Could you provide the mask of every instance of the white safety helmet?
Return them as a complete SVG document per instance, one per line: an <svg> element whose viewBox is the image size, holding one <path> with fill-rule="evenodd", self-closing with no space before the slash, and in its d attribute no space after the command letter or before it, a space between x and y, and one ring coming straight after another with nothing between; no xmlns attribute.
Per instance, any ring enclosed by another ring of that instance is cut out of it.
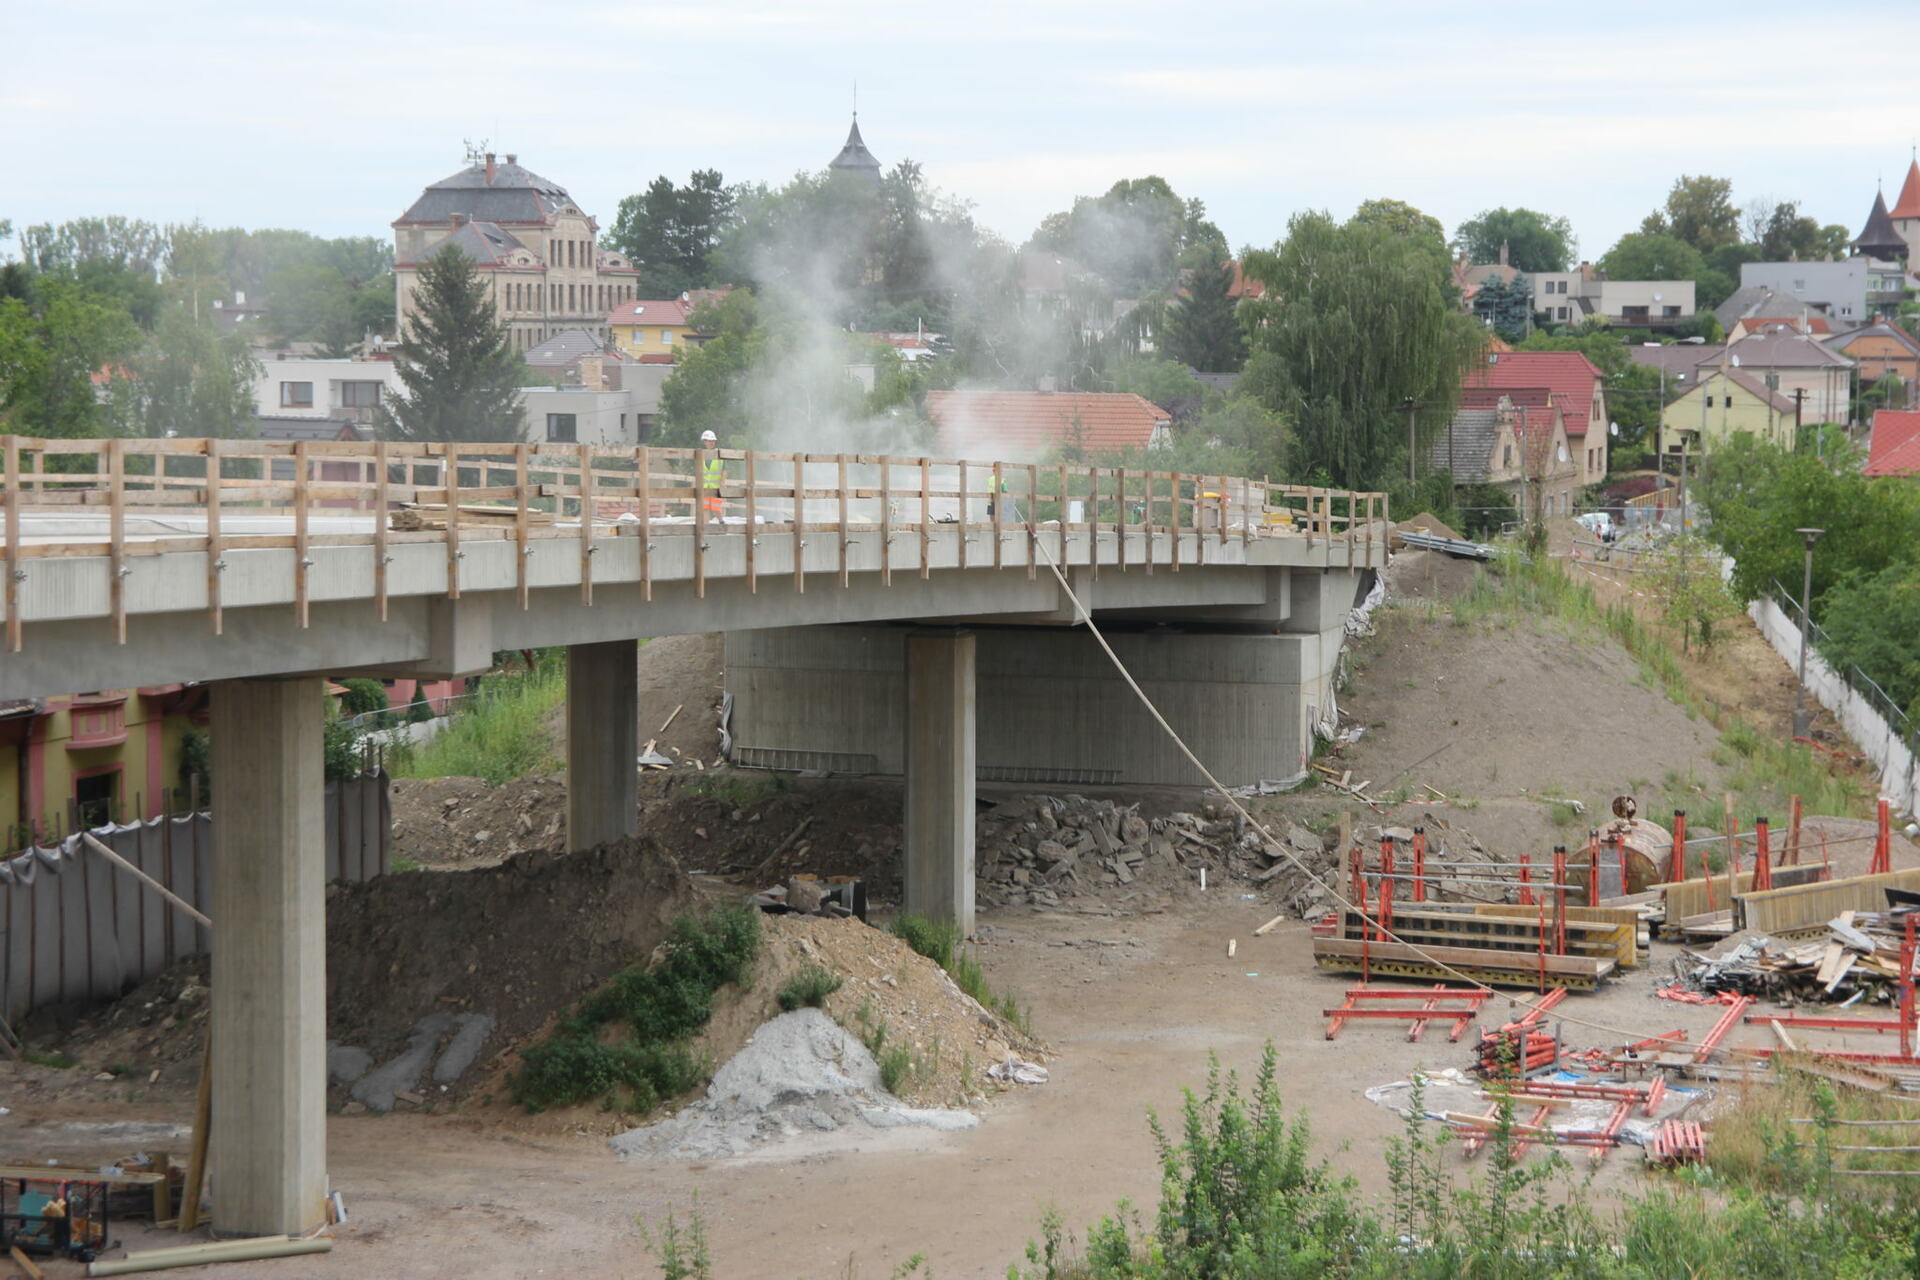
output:
<svg viewBox="0 0 1920 1280"><path fill-rule="evenodd" d="M711 429L702 432L700 439L703 443L717 442L717 434Z"/></svg>

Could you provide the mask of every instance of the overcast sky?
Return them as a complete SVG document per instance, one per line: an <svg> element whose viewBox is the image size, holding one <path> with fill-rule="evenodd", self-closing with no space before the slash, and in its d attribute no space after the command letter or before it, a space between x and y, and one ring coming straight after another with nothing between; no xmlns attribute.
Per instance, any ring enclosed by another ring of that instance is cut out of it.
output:
<svg viewBox="0 0 1920 1280"><path fill-rule="evenodd" d="M282 3L127 0L0 1L0 152L8 161L0 215L19 225L96 213L382 236L424 185L462 167L462 139L483 140L564 186L608 228L619 200L662 172L681 180L697 166L773 183L825 164L842 142L856 79L865 140L884 164L912 157L938 187L972 202L982 223L1019 242L1044 215L1121 178L1160 173L1184 196L1201 198L1234 245L1273 243L1295 211L1322 207L1342 216L1370 196L1405 199L1453 226L1483 208L1521 204L1571 218L1584 256L1595 257L1638 222L1683 171L1732 177L1737 203L1762 194L1801 200L1804 213L1859 229L1879 178L1897 192L1920 122L1911 73L1920 7L1897 0L1863 23L1800 1L1725 5L1412 2L1135 3L1131 0L966 0L946 5L817 0L685 0L681 3Z"/></svg>

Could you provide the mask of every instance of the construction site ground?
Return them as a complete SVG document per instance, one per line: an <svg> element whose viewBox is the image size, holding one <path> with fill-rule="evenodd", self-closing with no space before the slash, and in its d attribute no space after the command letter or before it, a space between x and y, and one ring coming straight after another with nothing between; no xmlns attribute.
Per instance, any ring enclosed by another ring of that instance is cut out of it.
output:
<svg viewBox="0 0 1920 1280"><path fill-rule="evenodd" d="M1452 1045L1441 1022L1413 1045L1399 1026L1356 1022L1328 1042L1325 1016L1355 979L1314 970L1307 922L1291 919L1255 938L1286 892L1223 858L1203 893L1196 877L1092 884L1057 907L985 907L977 950L990 982L1028 1005L1035 1041L979 1023L890 938L865 941L826 921L780 921L770 929L770 969L750 992L722 1003L705 1042L718 1059L739 1046L770 1009L771 982L805 957L861 979L836 997L843 1022L857 995L941 1041L950 1060L913 1101L955 1106L989 1054L1011 1049L1048 1066L1049 1083L980 1090L977 1129L893 1132L861 1149L650 1164L617 1162L604 1139L633 1122L593 1106L529 1116L503 1097L513 1049L539 1034L574 995L654 945L670 913L770 885L799 870L867 875L883 905L897 895L900 785L886 780L795 779L683 764L642 777L642 838L625 857L592 864L546 853L565 805L560 778L529 778L496 789L461 779L396 784L396 853L427 869L337 893L329 907L330 1038L355 1037L380 1055L426 1010L481 1010L501 1020L469 1079L384 1115L363 1113L336 1089L329 1121L329 1174L351 1211L332 1254L257 1265L282 1277L656 1275L640 1227L699 1208L720 1276L883 1276L917 1253L941 1276L1001 1275L1052 1208L1077 1232L1126 1198L1151 1217L1160 1179L1146 1117L1176 1115L1185 1087L1203 1088L1211 1056L1245 1074L1273 1042L1287 1104L1309 1117L1320 1152L1372 1191L1385 1190L1384 1144L1402 1122L1363 1093L1415 1070L1468 1066L1474 1032ZM1330 765L1405 801L1377 813L1322 786L1248 801L1262 820L1328 831L1344 808L1358 823L1429 824L1503 854L1579 842L1587 819L1567 820L1571 800L1598 814L1613 795L1637 789L1651 818L1679 794L1716 813L1725 775L1712 726L1668 700L1611 641L1542 620L1451 621L1444 602L1471 584L1470 565L1400 560L1399 602L1359 647L1347 721L1365 730ZM95 1163L144 1150L186 1151L206 970L186 965L81 1022L30 1027L34 1047L73 1055L74 1068L0 1066L0 1148L13 1157ZM710 766L717 755L718 648L706 641L645 646L641 731ZM1697 1041L1721 1010L1652 998L1677 950L1658 943L1652 964L1563 1003L1556 1019L1570 1045L1603 1047L1683 1028ZM1758 715L1780 711L1778 657L1730 645L1754 670L1718 677ZM1176 790L1098 789L1086 793L1154 817L1205 810L1206 797ZM1809 850L1824 832L1837 875L1865 869L1859 818L1809 820ZM1602 1198L1632 1190L1643 1178L1637 1149L1609 1154L1593 1183ZM1876 1048L1875 1037L1810 1034L1813 1045ZM121 1235L134 1248L179 1240L132 1224ZM1504 996L1485 1005L1478 1026L1497 1025L1512 1006ZM1896 838L1894 866L1920 865L1920 850ZM1741 1028L1733 1043L1769 1043L1759 1028ZM672 679L647 678L648 661L667 663Z"/></svg>

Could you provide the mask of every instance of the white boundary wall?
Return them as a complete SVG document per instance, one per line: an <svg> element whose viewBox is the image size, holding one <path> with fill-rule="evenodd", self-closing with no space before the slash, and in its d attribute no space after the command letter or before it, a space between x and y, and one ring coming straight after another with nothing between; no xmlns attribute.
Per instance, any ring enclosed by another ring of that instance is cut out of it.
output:
<svg viewBox="0 0 1920 1280"><path fill-rule="evenodd" d="M1831 669L1816 649L1807 655L1806 687L1822 705L1834 714L1857 744L1876 765L1882 794L1890 798L1896 810L1909 814L1920 813L1920 770L1912 752L1875 708ZM1800 644L1797 618L1769 598L1763 597L1750 604L1748 611L1762 634L1795 671L1799 668Z"/></svg>

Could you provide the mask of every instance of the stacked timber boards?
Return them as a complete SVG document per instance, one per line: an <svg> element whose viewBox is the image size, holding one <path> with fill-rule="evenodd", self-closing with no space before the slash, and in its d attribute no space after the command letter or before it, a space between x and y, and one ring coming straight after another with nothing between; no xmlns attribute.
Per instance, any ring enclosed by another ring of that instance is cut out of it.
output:
<svg viewBox="0 0 1920 1280"><path fill-rule="evenodd" d="M1540 908L1491 904L1426 904L1394 908L1390 928L1401 941L1367 940L1368 921L1356 911L1342 914L1336 936L1314 938L1315 964L1328 970L1376 972L1423 977L1447 977L1451 970L1494 985L1592 987L1617 968L1638 965L1638 912L1630 908L1567 908L1566 917L1567 955L1542 954ZM1550 935L1554 923L1549 910L1544 926Z"/></svg>

